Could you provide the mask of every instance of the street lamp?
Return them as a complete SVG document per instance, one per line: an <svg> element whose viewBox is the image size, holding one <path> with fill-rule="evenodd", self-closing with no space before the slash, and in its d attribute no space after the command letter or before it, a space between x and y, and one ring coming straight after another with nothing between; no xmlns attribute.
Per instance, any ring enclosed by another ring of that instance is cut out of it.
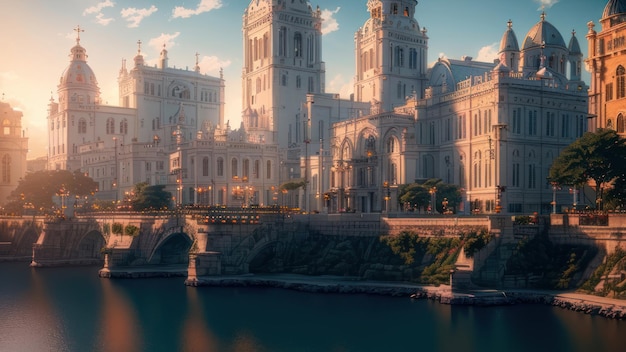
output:
<svg viewBox="0 0 626 352"><path fill-rule="evenodd" d="M556 193L560 188L557 182L551 182L553 194L552 203L551 201L552 209L552 213L555 214L556 212Z"/></svg>
<svg viewBox="0 0 626 352"><path fill-rule="evenodd" d="M385 190L385 198L384 196L385 204L385 211L388 212L389 212L389 205L390 195L389 182L384 180L383 187Z"/></svg>
<svg viewBox="0 0 626 352"><path fill-rule="evenodd" d="M436 196L437 188L434 186L429 189L429 192L431 196L431 211L435 211L436 213Z"/></svg>

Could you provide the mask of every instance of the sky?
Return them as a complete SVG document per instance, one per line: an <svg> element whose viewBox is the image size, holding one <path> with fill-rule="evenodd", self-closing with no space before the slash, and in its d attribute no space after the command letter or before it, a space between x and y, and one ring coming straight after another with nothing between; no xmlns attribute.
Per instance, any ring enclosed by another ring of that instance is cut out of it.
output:
<svg viewBox="0 0 626 352"><path fill-rule="evenodd" d="M19 0L0 0L0 100L23 112L22 124L29 139L28 160L47 155L47 106L52 96L57 101L57 86L62 73L69 64L69 52L76 42L76 27L81 26L81 44L87 51L89 64L97 77L103 102L108 105L119 105L117 79L123 58L130 64L138 49L137 41L141 40L143 54L148 65L155 65L164 44L168 50L169 66L184 69L194 67L197 52L202 73L217 77L223 68L226 87L225 120L229 120L231 126L238 126L241 120L242 16L251 0ZM600 31L599 20L608 0L419 0L415 17L421 27L425 27L429 38L428 65L443 57L454 59L470 56L479 61L494 61L500 41L510 19L520 45L527 33L540 19L541 12L545 11L547 20L559 30L567 45L574 30L586 58L587 48L587 23L592 20ZM338 93L347 99L352 91L354 72L354 34L369 17L366 0L312 0L310 5L320 7L324 17L322 57L326 64L326 93Z"/></svg>

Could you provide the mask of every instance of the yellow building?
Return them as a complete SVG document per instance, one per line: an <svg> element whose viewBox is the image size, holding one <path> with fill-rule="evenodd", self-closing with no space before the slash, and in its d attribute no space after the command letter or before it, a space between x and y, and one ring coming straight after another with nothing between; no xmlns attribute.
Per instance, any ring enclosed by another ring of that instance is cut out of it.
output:
<svg viewBox="0 0 626 352"><path fill-rule="evenodd" d="M622 134L626 133L626 123L624 119L626 112L626 0L609 0L600 20L600 32L596 32L595 25L592 21L587 24L589 29L587 36L589 52L586 61L587 70L591 73L591 80L589 94L589 105L590 129L594 130L598 128L611 128Z"/></svg>

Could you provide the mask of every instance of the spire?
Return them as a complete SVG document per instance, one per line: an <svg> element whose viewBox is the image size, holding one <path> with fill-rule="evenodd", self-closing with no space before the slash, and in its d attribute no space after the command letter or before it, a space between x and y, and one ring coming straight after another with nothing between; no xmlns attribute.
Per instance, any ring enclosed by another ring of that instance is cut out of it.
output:
<svg viewBox="0 0 626 352"><path fill-rule="evenodd" d="M159 68L164 69L168 67L168 52L166 49L166 45L164 42L163 47L163 48L160 54L159 67Z"/></svg>
<svg viewBox="0 0 626 352"><path fill-rule="evenodd" d="M80 33L85 31L83 30L85 29L81 29L79 24L74 30L77 34L76 41L76 45L79 46L80 44Z"/></svg>
<svg viewBox="0 0 626 352"><path fill-rule="evenodd" d="M144 58L141 52L141 48L142 42L143 41L139 40L137 42L138 47L137 54L134 59L135 62L135 66L140 66L144 65Z"/></svg>
<svg viewBox="0 0 626 352"><path fill-rule="evenodd" d="M194 70L196 73L200 73L199 58L200 53L196 52L195 57L195 66Z"/></svg>

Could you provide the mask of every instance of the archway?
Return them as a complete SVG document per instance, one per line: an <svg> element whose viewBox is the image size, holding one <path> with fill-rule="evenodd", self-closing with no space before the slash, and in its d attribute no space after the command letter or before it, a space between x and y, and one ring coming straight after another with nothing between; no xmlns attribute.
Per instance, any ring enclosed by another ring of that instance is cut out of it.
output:
<svg viewBox="0 0 626 352"><path fill-rule="evenodd" d="M105 242L102 234L98 231L93 230L87 233L80 241L76 249L77 258L86 259L86 258L93 259L98 259L103 260L104 257L101 250L105 246Z"/></svg>
<svg viewBox="0 0 626 352"><path fill-rule="evenodd" d="M172 264L188 264L189 258L189 252L192 242L185 233L174 233L169 236L156 247L149 261L149 264L163 264L167 265Z"/></svg>

